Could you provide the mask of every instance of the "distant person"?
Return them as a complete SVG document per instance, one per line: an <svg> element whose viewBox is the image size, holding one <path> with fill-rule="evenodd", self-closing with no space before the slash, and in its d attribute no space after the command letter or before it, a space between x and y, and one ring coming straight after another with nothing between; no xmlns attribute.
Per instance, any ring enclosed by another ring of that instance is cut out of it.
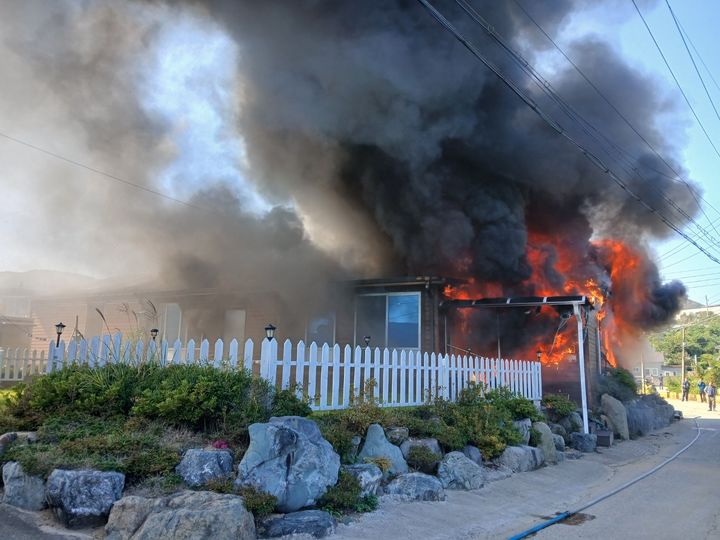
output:
<svg viewBox="0 0 720 540"><path fill-rule="evenodd" d="M705 396L706 388L706 384L701 378L698 384L698 389L700 397L700 399L702 403L706 402L706 394Z"/></svg>
<svg viewBox="0 0 720 540"><path fill-rule="evenodd" d="M682 388L682 396L681 401L688 401L688 397L690 386L689 380L688 382L687 378L683 379Z"/></svg>
<svg viewBox="0 0 720 540"><path fill-rule="evenodd" d="M709 407L709 411L716 411L716 396L717 390L714 382L711 382L709 386L706 390L707 396L707 402Z"/></svg>

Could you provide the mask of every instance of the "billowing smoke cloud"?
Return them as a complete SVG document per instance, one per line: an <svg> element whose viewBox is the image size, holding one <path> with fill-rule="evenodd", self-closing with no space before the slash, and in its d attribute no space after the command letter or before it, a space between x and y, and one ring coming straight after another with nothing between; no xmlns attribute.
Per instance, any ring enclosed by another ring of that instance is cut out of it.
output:
<svg viewBox="0 0 720 540"><path fill-rule="evenodd" d="M118 3L100 0L81 3L16 2L3 5L0 20L3 42L0 60L20 70L3 93L5 119L20 118L35 141L153 189L186 199L207 210L179 206L49 161L36 172L43 177L43 214L61 207L62 241L83 246L82 268L101 272L149 269L173 287L272 286L288 294L317 291L311 285L342 274L441 273L502 282L511 291L526 288L533 271L526 255L532 231L543 231L544 244L534 247L551 252L554 243L587 254L591 236L620 238L636 246L669 233L667 227L615 185L570 144L559 137L447 33L413 0L294 0L267 2L248 0ZM556 91L630 158L619 158L613 145L600 146L572 122L450 1L436 4L508 74L583 143L597 150L641 197L674 221L683 224L661 193L694 214L690 191L667 178L667 168L589 88L576 72L563 68L551 76ZM651 78L628 66L611 46L592 35L572 45L574 59L655 147L680 171L676 156L681 137L665 128L678 117L672 101ZM551 53L547 43L512 2L471 2L507 40L534 62ZM569 1L523 2L552 35L570 23L578 6ZM657 304L670 313L682 290L658 289ZM32 103L38 104L34 115L22 109Z"/></svg>

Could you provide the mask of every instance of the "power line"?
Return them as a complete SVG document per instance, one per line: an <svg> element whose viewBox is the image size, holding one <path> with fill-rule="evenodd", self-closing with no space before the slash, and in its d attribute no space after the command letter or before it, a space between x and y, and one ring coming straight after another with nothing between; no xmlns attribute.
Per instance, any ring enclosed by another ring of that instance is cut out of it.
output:
<svg viewBox="0 0 720 540"><path fill-rule="evenodd" d="M699 249L703 253L714 262L720 264L720 260L701 246L681 230L656 209L647 203L644 199L634 192L611 170L603 162L597 155L575 140L564 128L548 115L528 96L514 83L504 76L496 66L482 55L475 45L466 38L427 0L418 0L438 22L442 26L449 32L466 48L489 69L551 128L581 151L586 158L608 176L622 189L641 205L654 214L666 225Z"/></svg>
<svg viewBox="0 0 720 540"><path fill-rule="evenodd" d="M508 53L524 72L528 74L541 90L553 100L568 117L572 121L580 125L583 132L603 146L608 145L618 153L620 160L626 162L633 172L648 185L652 187L652 183L634 166L632 157L588 121L556 92L550 83L526 60L509 45L473 7L465 0L455 0L464 12L473 20ZM674 201L661 190L655 187L656 192L673 208L690 223L694 225L707 240L716 247L720 247L718 241L714 238ZM621 166L625 173L632 177L632 172Z"/></svg>
<svg viewBox="0 0 720 540"><path fill-rule="evenodd" d="M710 137L703 124L689 100L668 62L663 52L642 13L636 3L636 0L631 0L651 38L662 58L672 77L701 129L718 157L720 158L720 153Z"/></svg>
<svg viewBox="0 0 720 540"><path fill-rule="evenodd" d="M685 49L690 59L695 71L699 78L705 92L715 113L716 117L720 120L720 115L710 94L703 78L691 53L682 30L681 29L677 18L668 0L666 0L666 4L669 10L679 35L680 35L682 41Z"/></svg>
<svg viewBox="0 0 720 540"><path fill-rule="evenodd" d="M676 177L667 175L658 170L648 166L649 169L676 182L680 182L685 185L693 198L696 204L719 237L720 233L707 215L698 198L703 201L720 214L710 203L697 194L695 190L689 182L681 176L679 172L672 166L633 124L609 99L598 87L543 28L522 5L519 0L514 0L515 4L569 63L597 94L623 121L639 138L661 161Z"/></svg>
<svg viewBox="0 0 720 540"><path fill-rule="evenodd" d="M154 195L200 211L209 212L209 210L186 201L171 196L166 194L127 180L117 176L95 168L70 158L61 155L41 147L2 132L0 132L0 136L14 142L25 146L70 164L90 171L107 178Z"/></svg>

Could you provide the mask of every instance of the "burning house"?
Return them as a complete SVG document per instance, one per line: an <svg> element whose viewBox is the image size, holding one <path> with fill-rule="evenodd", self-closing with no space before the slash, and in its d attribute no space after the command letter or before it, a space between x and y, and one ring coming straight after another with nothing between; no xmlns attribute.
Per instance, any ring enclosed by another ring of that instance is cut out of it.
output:
<svg viewBox="0 0 720 540"><path fill-rule="evenodd" d="M23 241L57 265L99 275L144 273L154 276L139 287L86 294L75 309L87 332L126 325L144 331L152 324L169 336L261 338L264 325L273 321L282 336L362 344L441 350L454 347L491 356L540 360L557 375L553 390L569 391L581 357L613 366L632 364L645 331L672 319L686 291L680 282L662 283L649 244L673 234L667 223L684 223L697 213L694 183L680 182L683 116L659 83L627 63L617 49L597 35L580 36L571 44L574 61L607 97L614 111L569 64L558 63L547 73L563 107L452 2L436 3L513 84L562 125L563 138L449 34L415 1L300 0L271 2L210 0L206 2L91 2L69 9L26 2L14 7L16 17L0 17L0 30L7 38L0 54L11 66L22 53L23 67L5 86L23 105L7 112L8 122L23 125L19 113L41 102L58 124L44 127L49 142L63 141L95 169L132 179L131 187L63 163L46 163L38 176L59 189L46 189ZM587 6L573 1L527 2L533 21L512 2L473 1L502 37L532 64L557 54L535 24L556 36ZM516 308L513 298L581 297L585 351L578 350L577 316L535 299ZM62 289L32 303L38 326L51 333ZM608 165L604 171L569 141L569 136ZM608 179L609 169L617 171L624 188ZM44 243L47 229L54 232L52 250ZM462 302L492 303L482 310ZM53 103L41 98L53 87Z"/></svg>

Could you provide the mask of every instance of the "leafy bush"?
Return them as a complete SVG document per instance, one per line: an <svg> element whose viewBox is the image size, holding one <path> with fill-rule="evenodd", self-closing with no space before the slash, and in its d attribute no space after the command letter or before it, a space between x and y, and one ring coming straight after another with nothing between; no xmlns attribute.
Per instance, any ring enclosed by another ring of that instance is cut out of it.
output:
<svg viewBox="0 0 720 540"><path fill-rule="evenodd" d="M298 393L297 386L293 384L287 389L276 391L273 397L272 416L307 416L311 414L312 410L309 405L307 400L302 400L297 397Z"/></svg>
<svg viewBox="0 0 720 540"><path fill-rule="evenodd" d="M596 388L597 398L606 393L624 402L634 399L637 395L637 387L634 379L631 373L622 368L615 368L609 370L598 378Z"/></svg>
<svg viewBox="0 0 720 540"><path fill-rule="evenodd" d="M534 428L530 428L529 446L536 447L540 444L541 440L541 433L537 430Z"/></svg>
<svg viewBox="0 0 720 540"><path fill-rule="evenodd" d="M547 409L548 414L552 420L556 421L571 414L577 410L577 404L562 394L548 394L543 397L542 403Z"/></svg>
<svg viewBox="0 0 720 540"><path fill-rule="evenodd" d="M427 474L433 474L441 457L424 445L417 445L412 447L408 453L407 463L413 468Z"/></svg>
<svg viewBox="0 0 720 540"><path fill-rule="evenodd" d="M232 478L214 478L210 480L203 486L202 485L200 489L212 491L219 493L226 494L230 494L234 492L234 482Z"/></svg>
<svg viewBox="0 0 720 540"><path fill-rule="evenodd" d="M252 513L256 520L273 512L277 504L277 498L272 495L255 489L251 487L244 487L238 490L238 494L244 499L245 508Z"/></svg>
<svg viewBox="0 0 720 540"><path fill-rule="evenodd" d="M318 506L331 513L336 514L346 513L351 511L358 512L366 512L373 511L377 506L377 498L374 496L361 497L361 487L358 480L351 474L345 471L340 471L337 484L328 489L318 502Z"/></svg>
<svg viewBox="0 0 720 540"><path fill-rule="evenodd" d="M510 389L504 387L500 387L487 392L486 397L487 401L498 408L505 409L509 412L513 420L520 420L525 418L529 418L533 421L542 421L544 419L532 401L524 397L513 394Z"/></svg>

